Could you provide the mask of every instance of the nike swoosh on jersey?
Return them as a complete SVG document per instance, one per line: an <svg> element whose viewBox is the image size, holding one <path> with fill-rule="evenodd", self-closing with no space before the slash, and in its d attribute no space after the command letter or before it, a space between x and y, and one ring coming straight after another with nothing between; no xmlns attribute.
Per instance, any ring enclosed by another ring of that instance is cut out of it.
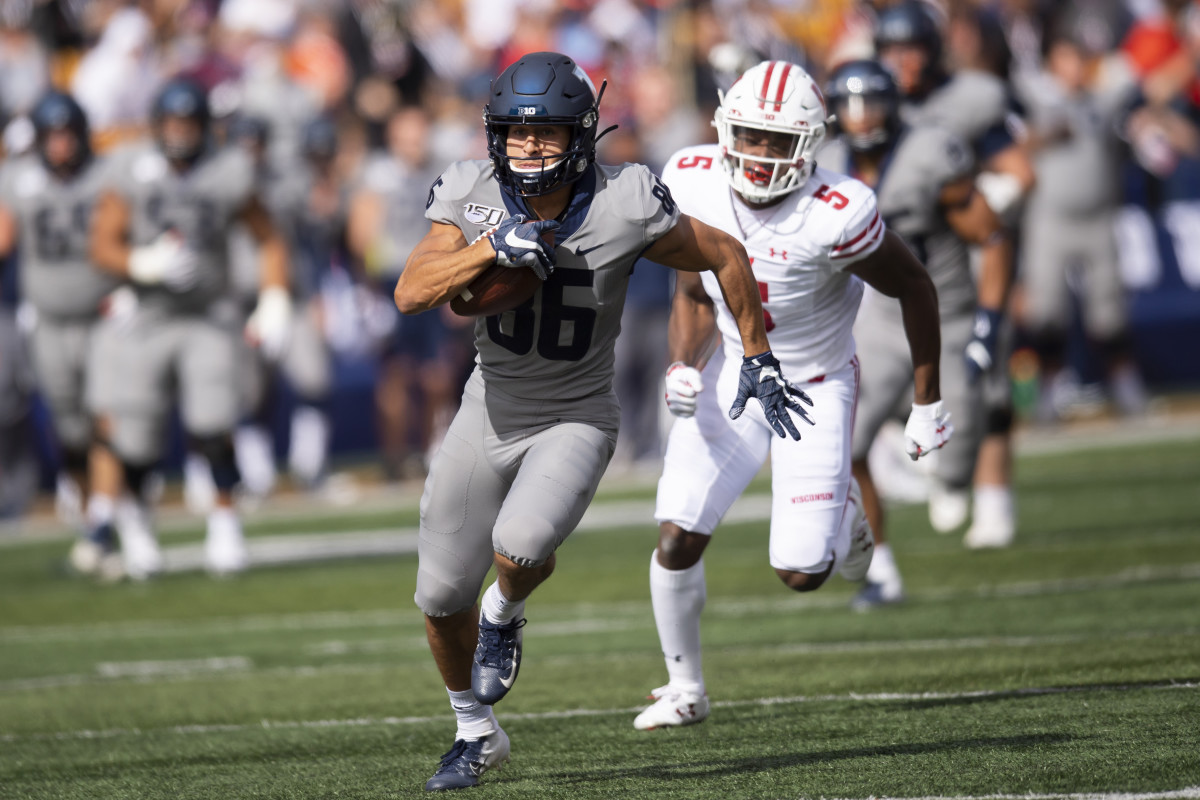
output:
<svg viewBox="0 0 1200 800"><path fill-rule="evenodd" d="M515 230L510 230L506 235L504 242L511 247L529 250L537 249L538 244L528 241L515 234Z"/></svg>
<svg viewBox="0 0 1200 800"><path fill-rule="evenodd" d="M574 253L578 256L583 256L603 246L603 243L596 245L589 248L577 247Z"/></svg>

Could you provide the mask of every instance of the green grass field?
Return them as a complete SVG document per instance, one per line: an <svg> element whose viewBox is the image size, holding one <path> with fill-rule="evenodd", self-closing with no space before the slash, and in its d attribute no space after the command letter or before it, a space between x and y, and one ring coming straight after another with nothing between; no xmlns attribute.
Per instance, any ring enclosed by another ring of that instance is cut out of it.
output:
<svg viewBox="0 0 1200 800"><path fill-rule="evenodd" d="M648 690L666 681L649 605L647 568L656 533L650 519L652 487L602 490L594 511L645 506L644 523L581 530L561 548L558 573L529 601L525 662L516 689L496 709L513 743L512 762L468 793L477 798L812 798L1051 796L1080 795L1200 798L1200 440L1175 441L1022 458L1019 463L1020 533L1016 546L1003 551L967 552L959 537L932 534L920 506L895 509L890 518L894 546L910 592L905 605L863 614L846 608L854 587L838 579L810 596L787 592L766 563L766 527L762 520L725 525L707 552L709 597L703 627L712 717L699 727L643 733L630 724ZM454 724L414 606L415 556L397 556L257 569L235 580L213 581L198 573L169 575L144 585L100 586L64 573L65 540L10 543L0 549L0 798L415 798L453 738ZM416 518L411 506L390 513L333 511L248 525L253 536L410 526ZM168 537L168 545L200 538L198 527Z"/></svg>

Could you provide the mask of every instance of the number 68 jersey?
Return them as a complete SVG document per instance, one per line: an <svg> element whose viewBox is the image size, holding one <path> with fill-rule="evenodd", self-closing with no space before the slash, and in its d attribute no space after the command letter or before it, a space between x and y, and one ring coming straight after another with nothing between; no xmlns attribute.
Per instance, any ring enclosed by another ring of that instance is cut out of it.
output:
<svg viewBox="0 0 1200 800"><path fill-rule="evenodd" d="M740 239L748 252L763 302L765 325L773 352L780 360L786 375L797 383L845 368L855 353L852 329L863 291L862 280L844 270L880 247L886 229L877 209L875 193L859 180L816 167L807 183L772 205L755 209L741 202L725 179L719 149L715 144L685 148L672 156L662 174L683 212ZM712 273L701 273L704 288L713 301L727 357L739 364L742 357L739 332Z"/></svg>

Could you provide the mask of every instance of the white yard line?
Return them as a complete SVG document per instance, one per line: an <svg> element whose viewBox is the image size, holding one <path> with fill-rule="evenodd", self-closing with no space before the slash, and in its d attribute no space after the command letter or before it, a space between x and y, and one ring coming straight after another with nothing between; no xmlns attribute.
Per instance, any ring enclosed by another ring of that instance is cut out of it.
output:
<svg viewBox="0 0 1200 800"><path fill-rule="evenodd" d="M989 698L998 699L1069 694L1095 694L1115 692L1180 690L1200 689L1200 683L1164 681L1159 683L1094 685L957 692L885 693L859 693L761 698L713 702L713 706L719 708L739 708L818 703L911 702L935 700L939 701ZM372 726L404 726L431 723L446 724L448 713L434 716L389 717L330 720L267 720L246 724L190 725L151 729L115 729L67 731L39 734L1 734L0 742L110 738L130 736L154 736L164 734L187 735L282 729L365 727ZM537 720L566 719L635 714L646 706L599 709L574 709L558 711L503 714L505 720ZM1046 795L1046 797L1067 797L1071 795Z"/></svg>
<svg viewBox="0 0 1200 800"><path fill-rule="evenodd" d="M416 610L382 609L374 610L228 617L188 621L185 625L176 620L115 622L56 626L15 626L0 629L0 645L147 638L182 637L274 631L313 631L420 626L421 616ZM951 588L909 592L910 603L1068 594L1109 589L1121 586L1200 578L1200 563L1155 567L1134 567L1106 576L994 584L958 589ZM826 608L845 608L848 599L843 595L802 595L782 593L776 598L709 598L704 612L709 617L732 618ZM649 607L648 601L557 606L541 625L572 626L597 625L595 615L645 617Z"/></svg>
<svg viewBox="0 0 1200 800"><path fill-rule="evenodd" d="M372 674L400 669L399 663L344 663L273 667L257 670L249 656L229 655L194 659L121 662L100 662L92 673L49 675L0 681L0 693L34 691L84 685L110 685L116 682L138 683L175 683L192 680L321 677L344 674ZM712 650L743 654L816 655L871 653L877 654L975 649L1049 647L1098 642L1132 641L1200 635L1200 628L1189 627L1170 630L1145 630L1120 633L1072 634L1035 636L953 637L922 639L850 641L772 644L740 644ZM319 657L368 656L425 652L428 645L423 637L409 637L352 641L337 640L315 643L304 648L306 654ZM634 630L653 630L652 619L636 620L610 620L599 626L586 623L576 628L566 625L530 626L525 637L531 641L586 632L626 632ZM628 663L630 653L619 650L604 654L559 655L541 658L539 664L558 667L578 665L581 661ZM413 669L415 665L405 664L403 669ZM422 664L415 667L423 669L432 665Z"/></svg>

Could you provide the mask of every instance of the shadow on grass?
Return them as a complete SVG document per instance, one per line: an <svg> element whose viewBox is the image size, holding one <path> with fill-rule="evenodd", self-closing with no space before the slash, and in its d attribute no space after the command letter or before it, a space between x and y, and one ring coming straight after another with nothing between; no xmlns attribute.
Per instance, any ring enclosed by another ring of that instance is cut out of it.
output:
<svg viewBox="0 0 1200 800"><path fill-rule="evenodd" d="M538 779L550 778L564 784L582 784L608 782L616 780L679 780L736 776L864 758L919 755L969 749L1018 748L1038 747L1072 741L1079 737L1066 734L1036 734L1019 736L978 738L812 752L785 753L741 758L711 759L674 764L656 764L621 769L610 764L597 764L590 768L576 766L568 771L558 771L528 777Z"/></svg>

